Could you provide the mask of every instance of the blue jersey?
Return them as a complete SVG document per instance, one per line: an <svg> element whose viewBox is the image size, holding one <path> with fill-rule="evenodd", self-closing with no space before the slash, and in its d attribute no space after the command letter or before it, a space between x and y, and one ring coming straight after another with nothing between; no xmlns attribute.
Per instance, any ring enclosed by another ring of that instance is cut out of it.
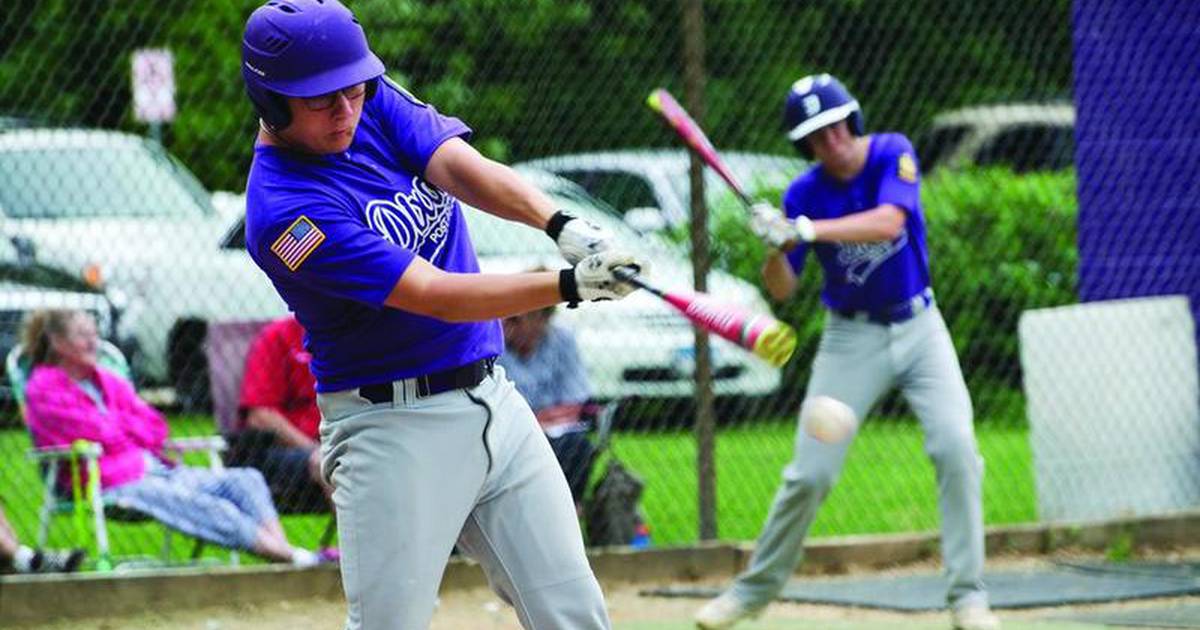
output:
<svg viewBox="0 0 1200 630"><path fill-rule="evenodd" d="M422 179L430 157L443 142L454 137L469 137L470 129L457 118L444 116L390 82L382 79L376 95L364 104L361 120L349 150L340 154L314 155L258 144L247 184L246 244L251 257L264 271L307 332L306 342L319 392L339 391L364 385L433 373L499 354L504 349L499 322L451 323L384 306L387 296L416 255L449 272L478 272L478 265L458 200Z"/></svg>
<svg viewBox="0 0 1200 630"><path fill-rule="evenodd" d="M791 219L803 214L813 220L838 218L886 204L896 205L906 212L906 221L901 233L891 241L869 242L820 242L811 245L824 270L823 303L836 310L873 311L904 302L930 286L930 279L925 228L919 196L919 174L915 154L908 139L897 132L870 136L868 156L861 172L848 182L836 180L819 164L798 177L788 188L783 197L784 210ZM809 246L800 245L788 254L788 260L797 275L802 269Z"/></svg>

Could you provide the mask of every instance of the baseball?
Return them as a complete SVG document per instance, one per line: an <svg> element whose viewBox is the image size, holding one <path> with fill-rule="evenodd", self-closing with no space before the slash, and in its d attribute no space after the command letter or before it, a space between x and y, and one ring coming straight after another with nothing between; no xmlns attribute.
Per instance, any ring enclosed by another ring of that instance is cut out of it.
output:
<svg viewBox="0 0 1200 630"><path fill-rule="evenodd" d="M825 443L839 443L847 439L854 431L857 426L857 419L853 410L843 402L827 396L814 396L805 400L801 408L801 422L805 431L814 438Z"/></svg>

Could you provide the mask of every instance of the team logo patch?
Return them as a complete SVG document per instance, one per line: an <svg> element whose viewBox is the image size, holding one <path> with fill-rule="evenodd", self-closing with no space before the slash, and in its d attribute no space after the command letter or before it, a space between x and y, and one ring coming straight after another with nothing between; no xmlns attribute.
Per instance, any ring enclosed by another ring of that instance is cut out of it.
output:
<svg viewBox="0 0 1200 630"><path fill-rule="evenodd" d="M807 116L811 117L820 112L821 104L819 95L815 94L810 94L801 100Z"/></svg>
<svg viewBox="0 0 1200 630"><path fill-rule="evenodd" d="M912 155L908 153L904 153L899 157L898 164L898 169L897 174L899 179L911 183L917 182L917 165Z"/></svg>
<svg viewBox="0 0 1200 630"><path fill-rule="evenodd" d="M284 264L290 271L295 271L304 261L327 237L305 216L301 216L289 226L279 238L271 245L270 249Z"/></svg>

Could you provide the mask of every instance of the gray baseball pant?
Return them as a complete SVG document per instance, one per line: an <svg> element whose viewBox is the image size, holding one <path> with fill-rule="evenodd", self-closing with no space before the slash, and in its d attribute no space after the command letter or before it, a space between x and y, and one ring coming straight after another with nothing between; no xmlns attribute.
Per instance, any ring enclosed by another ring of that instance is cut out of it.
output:
<svg viewBox="0 0 1200 630"><path fill-rule="evenodd" d="M806 396L826 395L847 403L863 420L882 394L897 386L920 421L925 434L925 450L935 466L942 526L942 555L949 582L947 601L951 607L988 603L983 583L984 546L981 489L983 462L976 445L971 402L949 334L941 314L934 306L905 322L887 325L847 319L829 311L808 386ZM752 609L764 607L778 594L803 557L803 543L818 508L830 490L842 468L851 439L833 445L820 442L797 427L794 457L783 472L783 479L748 567L736 580L730 591L743 606Z"/></svg>
<svg viewBox="0 0 1200 630"><path fill-rule="evenodd" d="M610 628L603 596L586 557L577 518L566 480L526 401L497 366L493 375L471 390L455 390L423 398L398 383L392 404L373 404L351 390L317 396L322 413L321 439L324 475L334 486L343 586L348 605L346 628L416 630L428 628L445 567L454 545L481 564L493 589L514 607L523 627L532 630Z"/></svg>

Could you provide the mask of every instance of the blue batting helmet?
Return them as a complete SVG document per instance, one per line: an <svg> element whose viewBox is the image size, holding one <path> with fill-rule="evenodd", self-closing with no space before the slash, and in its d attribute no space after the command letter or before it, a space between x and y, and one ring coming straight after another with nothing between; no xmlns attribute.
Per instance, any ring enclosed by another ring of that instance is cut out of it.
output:
<svg viewBox="0 0 1200 630"><path fill-rule="evenodd" d="M858 102L840 81L828 73L805 76L793 83L787 96L784 111L783 122L785 134L799 152L808 159L812 159L813 154L805 138L817 130L846 119L853 134L860 136L864 134L863 116Z"/></svg>
<svg viewBox="0 0 1200 630"><path fill-rule="evenodd" d="M284 97L310 97L325 94L363 82L367 83L369 98L377 87L377 80L384 72L384 64L370 49L363 29L351 11L336 0L270 0L253 12L247 21L242 44L242 70L246 91L259 116L270 128L281 129L291 123L291 112Z"/></svg>

